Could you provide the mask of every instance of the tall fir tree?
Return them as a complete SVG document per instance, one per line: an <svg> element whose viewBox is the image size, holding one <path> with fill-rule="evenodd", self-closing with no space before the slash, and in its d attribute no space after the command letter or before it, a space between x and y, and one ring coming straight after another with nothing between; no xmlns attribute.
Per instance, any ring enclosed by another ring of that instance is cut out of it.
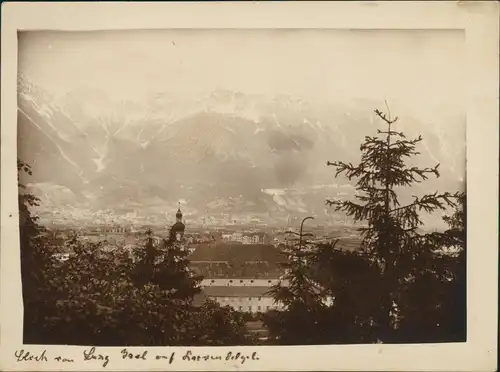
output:
<svg viewBox="0 0 500 372"><path fill-rule="evenodd" d="M189 252L183 244L175 238L175 234L171 231L167 239L163 239L156 245L152 230L148 229L145 234L146 235L143 247L137 251L137 263L134 277L136 284L144 286L149 283L157 285L171 297L179 302L190 304L194 296L200 293L200 283L202 278L195 275L189 268L189 261L188 256Z"/></svg>
<svg viewBox="0 0 500 372"><path fill-rule="evenodd" d="M136 265L135 265L133 270L132 277L136 285L143 286L150 282L153 278L154 269L154 265L157 254L157 250L154 243L154 239L152 230L148 228L145 233L145 239L143 245L136 248L133 253L135 258Z"/></svg>
<svg viewBox="0 0 500 372"><path fill-rule="evenodd" d="M307 307L311 307L319 301L320 293L317 284L312 279L309 274L309 267L308 262L314 255L314 247L307 239L313 235L309 233L304 233L303 228L305 222L313 217L307 217L303 219L299 232L290 231L288 232L292 237L288 240L288 244L282 247L281 252L285 257L286 261L282 265L285 271L280 282L273 287L271 292L276 300L286 308L299 305Z"/></svg>
<svg viewBox="0 0 500 372"><path fill-rule="evenodd" d="M307 217L302 220L299 232L288 231L291 236L289 243L281 248L281 253L286 257L283 264L284 272L280 281L270 289L270 293L274 299L281 307L282 311L268 313L264 317L264 322L270 331L270 335L274 342L289 344L307 344L322 343L324 322L321 321L331 296L327 288L321 285L314 271L318 267L314 264L318 253L317 246L307 240L314 235L303 231L304 223L314 217Z"/></svg>
<svg viewBox="0 0 500 372"><path fill-rule="evenodd" d="M171 292L173 297L180 301L184 301L191 304L193 297L201 291L200 286L202 278L196 275L189 267L188 250L182 243L170 238L162 240L161 246L155 259L154 268L153 282L162 288Z"/></svg>
<svg viewBox="0 0 500 372"><path fill-rule="evenodd" d="M378 300L379 306L373 325L381 342L390 342L394 337L398 298L398 292L403 284L411 277L420 260L432 253L432 247L424 243L430 241L419 230L423 223L419 213L424 212L430 213L453 206L460 194L447 192L441 193L437 192L414 198L413 202L402 206L397 190L401 188L408 187L426 180L430 175L439 177L439 164L428 168L421 168L407 164L407 160L419 154L415 147L423 140L421 136L415 139L409 139L401 132L393 129L398 119L375 109L375 114L385 124L386 130L377 130L377 136L366 136L360 148L362 154L360 163L356 165L339 161L327 162L327 165L336 167L336 177L343 173L349 180L356 179L357 200L328 200L327 204L334 207L336 211L343 211L355 220L367 223L366 227L360 228L363 237L362 248L380 268L381 276L381 288Z"/></svg>

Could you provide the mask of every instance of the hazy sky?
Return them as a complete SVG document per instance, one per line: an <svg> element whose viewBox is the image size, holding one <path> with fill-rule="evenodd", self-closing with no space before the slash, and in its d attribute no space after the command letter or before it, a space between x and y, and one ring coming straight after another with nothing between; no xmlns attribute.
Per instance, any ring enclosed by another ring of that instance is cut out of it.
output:
<svg viewBox="0 0 500 372"><path fill-rule="evenodd" d="M167 30L161 31L65 32L32 32L19 34L19 67L29 80L56 94L83 87L101 88L118 98L140 97L149 91L166 92L188 96L223 88L250 93L274 94L279 93L298 95L308 99L346 100L354 98L396 99L423 107L437 106L454 108L463 107L463 57L464 35L457 31L410 31L266 30Z"/></svg>

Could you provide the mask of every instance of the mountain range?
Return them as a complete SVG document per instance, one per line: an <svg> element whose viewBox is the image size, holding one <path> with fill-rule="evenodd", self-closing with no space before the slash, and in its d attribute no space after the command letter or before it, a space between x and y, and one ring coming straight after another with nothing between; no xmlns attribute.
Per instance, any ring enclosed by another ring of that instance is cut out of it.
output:
<svg viewBox="0 0 500 372"><path fill-rule="evenodd" d="M47 92L20 75L18 89L18 156L32 166L33 176L22 180L42 201L39 213L54 216L58 214L76 221L105 211L109 215L157 216L157 221L165 220L181 200L187 218L195 222L206 215L256 215L268 220L307 213L325 216L325 198L353 194L353 189L344 178L334 178L334 170L326 165L327 160L359 161L359 147L365 136L375 134L382 124L375 119L373 111L379 103L366 100L352 100L342 103L329 102L317 103L286 95L266 96L218 89L206 95L184 99L164 93L151 94L136 102L112 99L104 90L82 89L67 93ZM424 139L416 164L428 166L441 163L442 177L406 191L406 195L438 190L457 191L464 177L465 139L465 119L460 114L448 114L446 124L427 123L406 112L399 112L398 129L410 136L422 135ZM448 130L454 126L463 130ZM74 211L69 215L62 213L69 210Z"/></svg>

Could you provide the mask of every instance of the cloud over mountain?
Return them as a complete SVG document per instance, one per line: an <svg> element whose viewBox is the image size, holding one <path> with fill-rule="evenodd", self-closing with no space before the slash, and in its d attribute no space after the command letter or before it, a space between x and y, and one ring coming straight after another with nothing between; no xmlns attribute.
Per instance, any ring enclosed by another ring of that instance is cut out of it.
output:
<svg viewBox="0 0 500 372"><path fill-rule="evenodd" d="M354 162L359 159L359 146L365 135L374 134L380 123L374 122L372 112L380 102L316 103L285 95L266 96L221 90L188 100L165 94L148 95L137 101L114 101L103 92L96 90L81 90L56 98L22 78L19 82L18 113L18 140L19 156L33 166L33 176L28 181L44 195L50 208L64 208L69 202L76 209L95 211L110 210L117 214L143 210L147 213L163 213L180 199L185 199L194 219L205 213L258 213L270 215L296 213L313 210L322 213L325 199L332 191L329 187L316 187L346 181L334 179L333 169L325 166L326 161L339 159ZM410 135L422 134L424 138L419 164L432 165L441 161L443 178L429 183L427 187L456 190L464 171L464 133L445 129L465 127L460 115L447 115L447 125L430 125L404 112L398 112L400 119L399 129ZM272 193L262 191L271 189L289 191ZM56 197L60 190L64 191L61 198Z"/></svg>

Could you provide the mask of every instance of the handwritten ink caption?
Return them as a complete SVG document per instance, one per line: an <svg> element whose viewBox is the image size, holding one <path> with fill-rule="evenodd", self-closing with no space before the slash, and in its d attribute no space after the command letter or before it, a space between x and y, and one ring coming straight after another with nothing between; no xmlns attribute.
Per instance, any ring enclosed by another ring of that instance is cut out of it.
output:
<svg viewBox="0 0 500 372"><path fill-rule="evenodd" d="M43 350L40 354L35 354L22 349L15 352L14 355L17 362L48 362L49 358L47 352L47 350ZM72 358L68 358L57 355L52 358L53 361L64 363L74 363L74 360Z"/></svg>
<svg viewBox="0 0 500 372"><path fill-rule="evenodd" d="M111 363L113 359L122 360L151 361L165 361L170 365L176 362L183 363L196 363L214 361L229 361L243 364L248 361L256 361L260 359L257 352L246 353L229 351L223 354L212 354L208 353L202 354L197 354L188 348L178 359L176 356L176 352L172 352L163 354L154 354L147 350L130 352L127 348L123 349L113 358L111 354L100 351L96 347L92 347L83 351L81 360L71 358L60 355L50 356L48 351L44 350L39 353L34 353L24 349L15 351L14 355L17 362L38 362L43 363L53 361L63 363L73 363L81 361L86 362L94 362L99 363L104 369Z"/></svg>

